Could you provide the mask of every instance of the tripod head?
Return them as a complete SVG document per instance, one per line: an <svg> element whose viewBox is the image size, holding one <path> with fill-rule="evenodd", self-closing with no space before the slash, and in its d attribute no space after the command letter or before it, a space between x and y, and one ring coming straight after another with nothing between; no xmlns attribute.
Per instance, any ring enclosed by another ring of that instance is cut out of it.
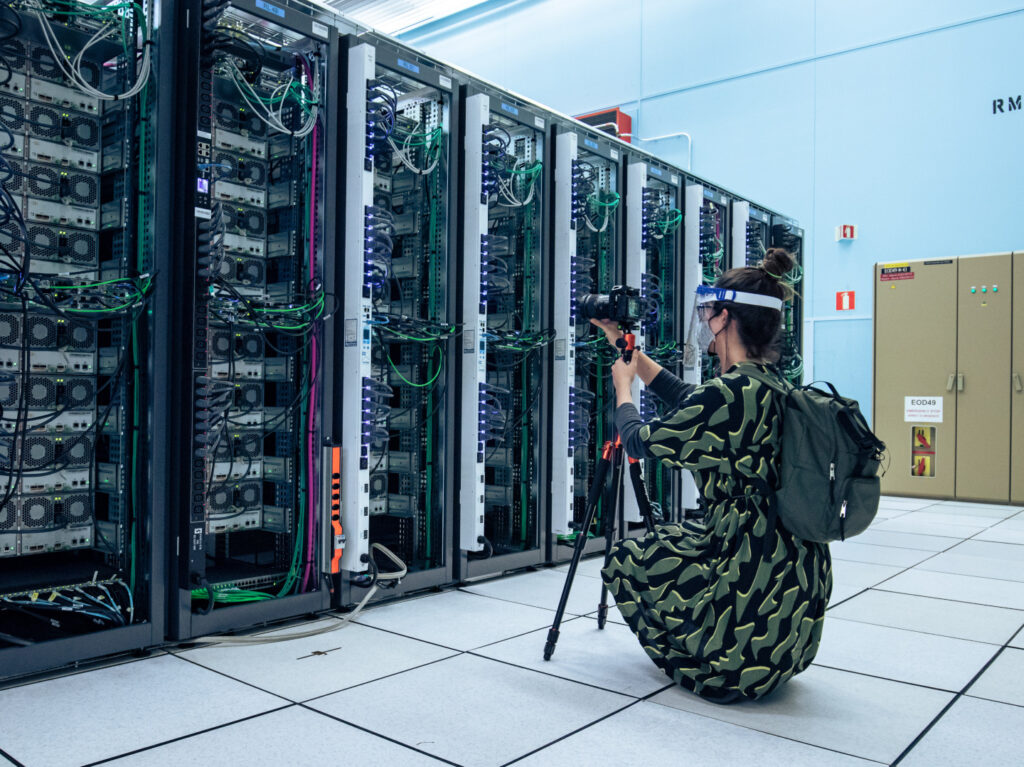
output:
<svg viewBox="0 0 1024 767"><path fill-rule="evenodd" d="M636 341L635 336L632 331L633 322L628 321L624 322L620 322L620 328L624 331L624 335L616 341L616 345L619 349L622 358L625 363L629 364L636 349Z"/></svg>

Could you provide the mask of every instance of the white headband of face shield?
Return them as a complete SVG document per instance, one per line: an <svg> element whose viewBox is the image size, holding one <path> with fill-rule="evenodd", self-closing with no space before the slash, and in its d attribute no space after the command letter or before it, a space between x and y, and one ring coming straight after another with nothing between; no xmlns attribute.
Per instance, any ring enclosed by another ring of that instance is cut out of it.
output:
<svg viewBox="0 0 1024 767"><path fill-rule="evenodd" d="M783 309L783 301L776 297L709 286L698 286L696 290L696 298L685 345L683 363L685 367L692 367L698 363L701 355L715 338L709 324L710 318L701 310L709 304L716 302L729 302L757 306L779 311Z"/></svg>

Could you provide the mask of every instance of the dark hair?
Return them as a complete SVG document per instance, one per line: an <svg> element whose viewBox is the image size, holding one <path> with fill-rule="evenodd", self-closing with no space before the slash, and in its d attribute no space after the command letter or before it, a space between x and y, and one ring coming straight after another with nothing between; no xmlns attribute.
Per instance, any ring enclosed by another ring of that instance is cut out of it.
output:
<svg viewBox="0 0 1024 767"><path fill-rule="evenodd" d="M724 288L776 297L786 301L793 297L794 291L786 280L787 275L793 270L795 263L792 254L781 248L770 248L759 266L734 268L723 273L716 281L715 286ZM714 316L718 316L724 308L729 310L730 321L736 320L738 336L751 356L777 361L779 354L778 344L782 318L782 312L769 308L731 302L714 302Z"/></svg>

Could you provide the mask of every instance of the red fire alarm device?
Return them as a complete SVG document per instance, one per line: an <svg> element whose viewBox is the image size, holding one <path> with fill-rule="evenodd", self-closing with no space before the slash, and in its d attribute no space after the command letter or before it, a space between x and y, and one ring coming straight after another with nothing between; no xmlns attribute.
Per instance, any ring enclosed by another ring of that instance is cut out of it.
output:
<svg viewBox="0 0 1024 767"><path fill-rule="evenodd" d="M577 115L576 119L630 143L632 131L632 120L630 116L617 108L613 108L587 114Z"/></svg>
<svg viewBox="0 0 1024 767"><path fill-rule="evenodd" d="M844 291L836 293L836 311L847 311L855 309L855 291Z"/></svg>
<svg viewBox="0 0 1024 767"><path fill-rule="evenodd" d="M835 232L835 237L836 241L847 240L853 240L857 238L856 225L841 225L836 227Z"/></svg>

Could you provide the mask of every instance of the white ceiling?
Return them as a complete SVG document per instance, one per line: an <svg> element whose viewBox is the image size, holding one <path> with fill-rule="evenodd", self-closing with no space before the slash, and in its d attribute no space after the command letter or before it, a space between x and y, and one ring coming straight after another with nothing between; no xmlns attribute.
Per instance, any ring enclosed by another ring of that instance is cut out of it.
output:
<svg viewBox="0 0 1024 767"><path fill-rule="evenodd" d="M480 4L481 0L327 0L327 3L344 15L349 17L360 23L392 36L405 32L426 23L449 16L476 5Z"/></svg>

